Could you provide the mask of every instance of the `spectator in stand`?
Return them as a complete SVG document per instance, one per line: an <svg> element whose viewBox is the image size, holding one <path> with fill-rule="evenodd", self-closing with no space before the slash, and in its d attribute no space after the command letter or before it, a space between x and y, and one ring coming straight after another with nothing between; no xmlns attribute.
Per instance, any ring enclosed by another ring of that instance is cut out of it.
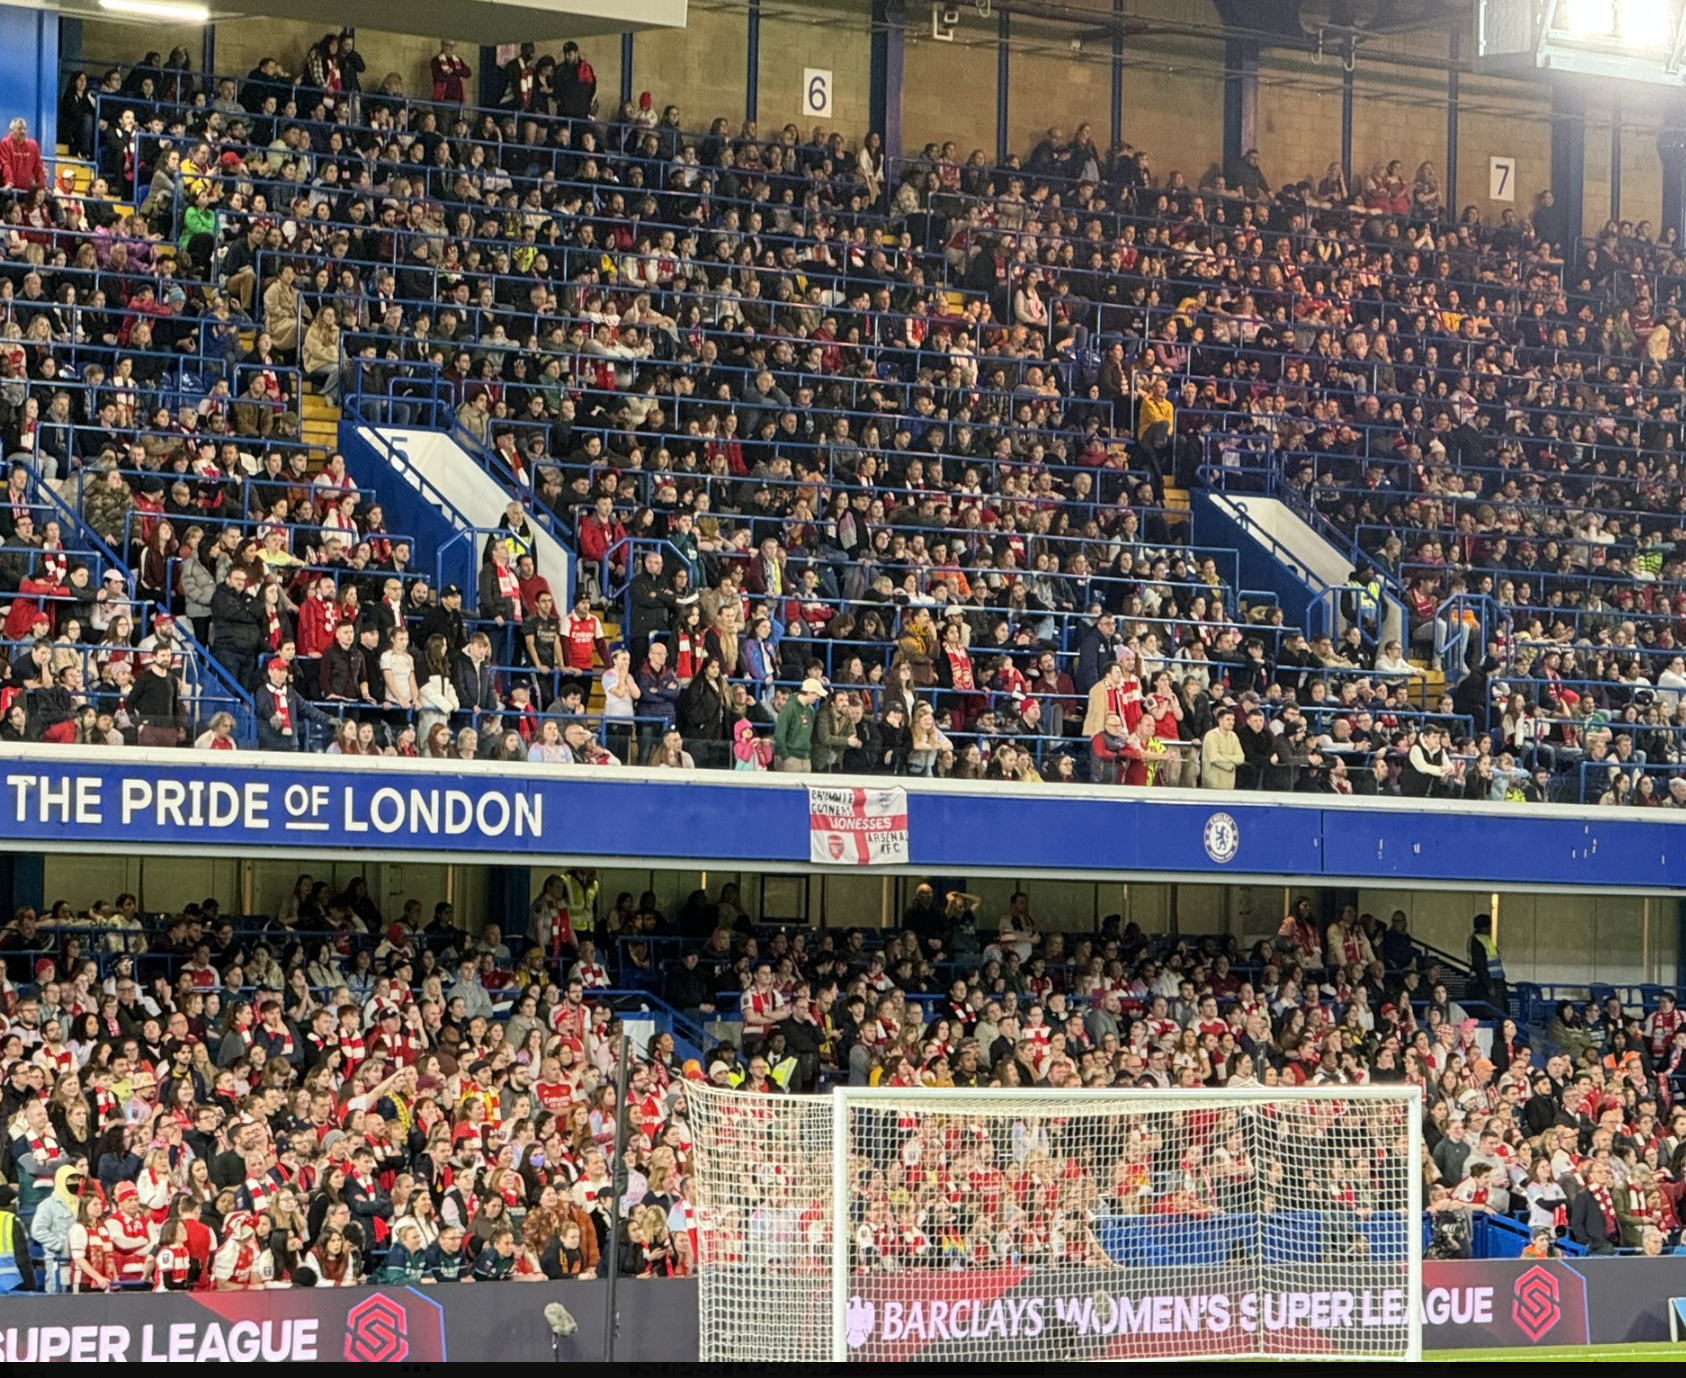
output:
<svg viewBox="0 0 1686 1378"><path fill-rule="evenodd" d="M1384 161L1364 177L1270 181L1252 149L1206 189L1156 175L1143 153L1104 160L1062 131L1005 168L932 145L936 198L910 179L913 243L881 255L844 239L900 231L878 208L882 154L831 135L685 133L678 110L597 121L595 74L573 44L555 60L530 45L510 64L509 126L455 116L467 67L442 43L427 93L361 93L356 45L334 33L312 47L302 79L269 60L200 99L179 75L121 83L103 96L102 175L132 195L140 167L162 167L155 223L119 221L100 196L45 195L29 212L65 246L94 244L103 300L93 301L75 263L38 265L41 298L80 321L50 353L26 344L20 452L61 466L54 393L70 391L74 457L93 467L121 457L117 488L80 508L141 550L175 497L147 476L183 458L197 470L188 506L252 520L318 532L330 493L231 441L289 435L307 382L286 360L332 317L389 408L444 394L502 454L533 517L583 548L607 529L663 546L659 575L619 618L637 651L729 567L752 576L732 618L766 612L769 638L744 637L760 700L859 655L861 684L888 677L898 650L954 751L934 775L1029 757L1047 777L1078 761L1105 718L1051 713L1042 656L1086 694L1124 648L1144 680L1165 660L1219 704L1258 694L1272 730L1289 697L1313 715L1256 769L1265 788L1401 792L1425 722L1436 721L1457 790L1489 799L1672 799L1686 717L1665 688L1676 636L1667 405L1678 374L1673 245L1617 221L1576 254L1549 192L1534 216L1437 228L1444 201L1435 168ZM1402 662L1367 612L1308 664L1273 610L1177 539L1152 485L1202 467L1222 486L1277 485L1408 607L1402 641L1461 681L1454 704L1423 710L1392 690ZM362 503L331 515L343 542L290 534L281 546L351 585L397 560ZM1004 699L979 734L972 702L935 685L921 607L957 612L983 695ZM224 253L207 279L152 246L181 238L176 192L214 188ZM1482 678L1536 703L1519 763L1535 773L1503 789ZM196 570L222 581L237 551L181 561L187 612L217 641ZM802 170L802 215L754 200L766 167ZM182 376L180 345L227 341L201 379ZM160 398L194 400L194 432L152 424ZM303 600L285 570L248 563L248 584L278 583L287 613ZM243 352L235 316L262 291L267 326ZM429 168L387 167L392 133L428 149ZM443 265L424 246L394 264L371 246L394 235L456 255ZM748 237L756 245L722 309L717 276ZM392 192L392 213L340 190L364 175ZM470 335L498 346L459 370L449 348ZM223 643L253 689L260 655ZM621 595L625 572L611 570L591 593ZM1589 421L1589 377L1610 385ZM318 285L320 261L348 265ZM551 166L542 180L504 166ZM562 144L545 120L573 121ZM216 436L208 473L197 444Z"/></svg>
<svg viewBox="0 0 1686 1378"><path fill-rule="evenodd" d="M807 773L812 771L812 746L816 715L815 705L826 698L828 692L818 679L808 677L785 701L777 717L774 734L774 765L776 770Z"/></svg>
<svg viewBox="0 0 1686 1378"><path fill-rule="evenodd" d="M432 80L432 101L437 104L462 105L466 100L466 82L472 75L472 68L456 53L456 44L452 39L441 40L439 51L430 61Z"/></svg>
<svg viewBox="0 0 1686 1378"><path fill-rule="evenodd" d="M49 1289L96 1288L125 1275L160 1290L283 1282L304 1258L338 1286L369 1277L496 1278L530 1250L537 1275L585 1276L590 1249L622 1238L598 1191L616 1178L614 1116L603 1096L617 1069L609 991L630 973L635 944L605 940L669 926L648 899L596 916L590 876L548 881L535 913L578 954L541 942L529 953L490 926L476 944L443 921L418 936L456 978L440 990L388 934L347 934L369 981L361 998L302 936L335 914L306 897L262 930L223 932L213 902L142 925L113 969L118 1015L81 1008L102 993L54 979L74 962L73 914L52 930L21 914L0 936L0 949L23 953L41 992L6 996L0 1039L10 1182L21 1190ZM967 898L919 891L901 929L747 934L716 926L736 914L732 895L693 895L674 928L684 932L664 987L682 1007L710 1014L720 988L738 987L742 1038L680 1065L662 1038L628 1072L637 1131L626 1142L624 1211L643 1271L662 1238L647 1210L671 1212L688 1191L687 1082L705 1076L759 1095L803 1094L825 1081L990 1086L1270 1085L1287 1080L1331 1087L1408 1081L1424 1088L1427 1193L1442 1210L1513 1215L1600 1253L1625 1243L1650 1256L1672 1248L1680 1229L1665 1188L1686 1161L1686 1115L1659 1122L1665 1076L1642 1049L1628 1060L1614 1041L1642 1011L1599 1011L1616 1058L1594 1048L1533 1062L1519 1042L1502 1069L1432 1002L1420 1026L1412 992L1439 988L1438 971L1408 943L1398 971L1351 962L1356 934L1375 945L1374 919L1342 910L1325 932L1308 898L1285 920L1286 941L1244 949L1232 936L1154 937L1112 918L1095 935L1042 934L1030 918L1033 896L1015 896L999 941L934 997L922 996L918 963L930 942L960 941ZM1401 1189L1398 1129L1349 1099L1315 1132L1347 1151L1306 1167L1306 1199L1366 1201ZM1101 1213L1160 1213L1187 1206L1197 1141L1183 1142L1167 1118L1165 1141L1147 1150L1183 1172L1124 1171L1094 1181ZM162 982L143 1005L124 962L167 965L186 953L211 984L259 980L258 1019L245 999L209 1010L189 981ZM1092 1167L1064 1153L1056 1126L1026 1127L1060 1180L1082 1181ZM77 1155L99 1103L128 1121L95 1150L97 1177ZM963 1240L997 1226L986 1191L965 1194ZM1007 1147L966 1150L982 1177L1018 1171ZM98 1013L67 1046L39 1014L47 997L73 1022ZM321 1017L277 993L323 976ZM194 1077L192 1038L217 1047L215 1074ZM522 1212L522 1251L498 1249L507 1219ZM505 1039L492 1032L507 991L521 991ZM670 1276L696 1257L694 1242L649 1270ZM869 1228L860 1266L892 1267ZM1239 1163L1235 1149L1211 1147L1211 1169ZM1669 1027L1672 996L1651 1017Z"/></svg>
<svg viewBox="0 0 1686 1378"><path fill-rule="evenodd" d="M10 121L7 135L0 143L0 182L7 188L26 192L45 188L47 184L46 172L39 145L29 134L27 120L15 118Z"/></svg>

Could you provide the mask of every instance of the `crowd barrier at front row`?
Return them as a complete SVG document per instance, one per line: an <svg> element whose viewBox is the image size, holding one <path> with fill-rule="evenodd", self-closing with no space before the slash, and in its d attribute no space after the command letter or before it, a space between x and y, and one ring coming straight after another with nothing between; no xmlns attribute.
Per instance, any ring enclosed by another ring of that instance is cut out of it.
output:
<svg viewBox="0 0 1686 1378"><path fill-rule="evenodd" d="M601 1359L606 1331L606 1281L274 1290L240 1293L13 1296L0 1301L0 1362L430 1362L471 1359L483 1365L551 1361L553 1337L543 1315L547 1303L562 1302L579 1328L557 1344L561 1360ZM1423 1344L1426 1351L1668 1341L1671 1298L1686 1295L1686 1257L1424 1263ZM1147 1271L1120 1268L1107 1273L1104 1287L1077 1297L1039 1289L1037 1273L1014 1269L993 1288L974 1273L933 1270L871 1276L860 1280L855 1300L873 1302L873 1342L908 1356L928 1343L933 1302L1002 1294L1004 1348L1034 1350L1037 1337L1099 1324L1095 1307L1106 1301L1106 1325L1151 1342L1155 1353L1234 1353L1240 1332L1213 1319L1244 1314L1248 1299L1230 1298L1234 1304L1189 1306L1190 1288L1221 1287L1209 1272L1184 1282L1162 1267ZM616 1358L623 1361L694 1362L699 1354L696 1280L628 1279L618 1289ZM1352 1288L1338 1269L1309 1267L1280 1290L1251 1301L1256 1315L1295 1318L1295 1326L1315 1330L1323 1316L1397 1326L1402 1291ZM967 1348L974 1358L991 1345L973 1341Z"/></svg>

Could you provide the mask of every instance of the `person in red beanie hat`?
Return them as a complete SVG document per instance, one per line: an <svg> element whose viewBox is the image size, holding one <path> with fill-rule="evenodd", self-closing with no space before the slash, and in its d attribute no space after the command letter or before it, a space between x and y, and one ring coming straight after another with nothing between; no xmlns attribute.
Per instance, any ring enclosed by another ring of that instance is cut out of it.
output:
<svg viewBox="0 0 1686 1378"><path fill-rule="evenodd" d="M104 1228L111 1245L113 1276L122 1282L134 1282L145 1278L151 1265L151 1256L156 1239L156 1229L147 1213L142 1210L136 1185L128 1180L117 1184L114 1194L115 1209L105 1222Z"/></svg>

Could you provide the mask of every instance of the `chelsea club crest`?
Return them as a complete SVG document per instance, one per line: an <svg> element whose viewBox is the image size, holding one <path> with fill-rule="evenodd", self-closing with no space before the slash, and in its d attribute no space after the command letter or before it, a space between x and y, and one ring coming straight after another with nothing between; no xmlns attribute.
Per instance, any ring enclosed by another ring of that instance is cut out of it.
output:
<svg viewBox="0 0 1686 1378"><path fill-rule="evenodd" d="M1239 845L1239 829L1234 819L1228 813L1218 812L1209 817L1203 831L1203 844L1209 858L1220 865L1229 863L1236 856Z"/></svg>

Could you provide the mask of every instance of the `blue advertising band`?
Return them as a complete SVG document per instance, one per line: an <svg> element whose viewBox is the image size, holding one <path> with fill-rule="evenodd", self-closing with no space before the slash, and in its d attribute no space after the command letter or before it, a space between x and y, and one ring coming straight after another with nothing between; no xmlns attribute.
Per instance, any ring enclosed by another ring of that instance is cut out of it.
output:
<svg viewBox="0 0 1686 1378"><path fill-rule="evenodd" d="M468 763L309 757L137 750L122 752L0 747L0 849L63 851L165 841L185 853L431 854L489 860L637 855L649 862L810 863L810 814L805 781L786 775L700 772L677 781L672 771ZM1236 880L1287 877L1644 892L1686 890L1686 816L1660 810L1639 814L1607 810L1193 791L905 780L910 861L896 870L1108 878L1181 876ZM885 780L824 776L815 783L883 787Z"/></svg>

